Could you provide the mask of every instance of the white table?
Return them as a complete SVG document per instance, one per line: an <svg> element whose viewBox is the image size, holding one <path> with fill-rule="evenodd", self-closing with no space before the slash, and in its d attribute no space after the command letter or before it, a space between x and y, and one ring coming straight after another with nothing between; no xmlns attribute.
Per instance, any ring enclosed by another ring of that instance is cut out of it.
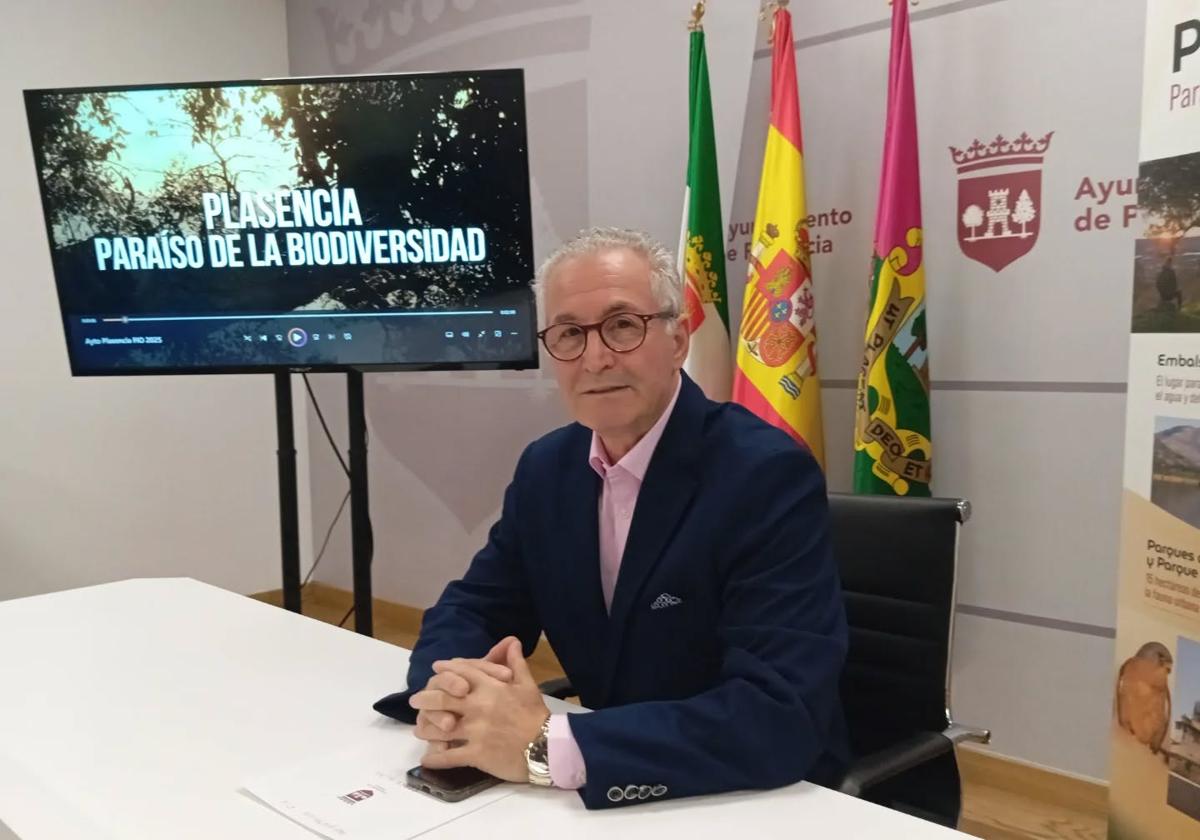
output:
<svg viewBox="0 0 1200 840"><path fill-rule="evenodd" d="M315 836L239 792L245 780L303 760L389 739L416 764L421 750L409 728L376 715L370 702L402 685L409 653L402 649L187 579L134 580L0 603L0 839L9 832L24 840L311 839ZM727 839L744 833L928 840L962 835L807 783L776 791L670 801L602 812L586 812L576 794L512 786L511 795L479 809L448 810L447 822L424 836L437 840L455 837L526 840L534 826L540 836L658 838L682 834Z"/></svg>

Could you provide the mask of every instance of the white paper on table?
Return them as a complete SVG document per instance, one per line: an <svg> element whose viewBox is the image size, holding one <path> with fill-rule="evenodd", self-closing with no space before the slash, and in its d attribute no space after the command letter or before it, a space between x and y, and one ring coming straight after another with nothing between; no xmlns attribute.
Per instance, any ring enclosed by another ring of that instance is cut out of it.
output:
<svg viewBox="0 0 1200 840"><path fill-rule="evenodd" d="M412 764L411 755L397 750L392 739L383 739L380 744L310 760L253 779L244 786L244 791L263 804L310 830L331 840L390 840L409 837L432 829L512 794L516 787L502 784L474 795L459 803L448 803L405 787L405 777Z"/></svg>
<svg viewBox="0 0 1200 840"><path fill-rule="evenodd" d="M57 840L104 840L110 836L98 827L94 821L86 817L70 800L69 794L54 789L26 766L0 751L0 840L12 838L53 838Z"/></svg>

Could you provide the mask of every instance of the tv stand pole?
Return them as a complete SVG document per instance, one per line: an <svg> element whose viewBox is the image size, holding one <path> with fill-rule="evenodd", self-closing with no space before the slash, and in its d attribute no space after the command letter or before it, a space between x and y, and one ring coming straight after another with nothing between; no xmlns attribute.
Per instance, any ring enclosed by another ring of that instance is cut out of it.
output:
<svg viewBox="0 0 1200 840"><path fill-rule="evenodd" d="M296 455L294 435L292 393L290 372L274 373L278 446L277 450L282 570L283 608L298 613L302 612L301 592Z"/></svg>
<svg viewBox="0 0 1200 840"><path fill-rule="evenodd" d="M371 564L373 552L373 535L369 519L368 466L363 374L357 370L347 371L347 397L349 428L349 454L353 589L353 600L356 632L369 636L373 635Z"/></svg>
<svg viewBox="0 0 1200 840"><path fill-rule="evenodd" d="M361 371L348 371L347 376L347 400L349 427L349 452L353 599L356 633L373 636L371 560L373 553L373 536L368 513L367 446L363 375ZM276 372L275 378L276 419L277 423L280 521L282 563L283 606L292 612L302 613L298 512L298 498L291 381L289 372Z"/></svg>

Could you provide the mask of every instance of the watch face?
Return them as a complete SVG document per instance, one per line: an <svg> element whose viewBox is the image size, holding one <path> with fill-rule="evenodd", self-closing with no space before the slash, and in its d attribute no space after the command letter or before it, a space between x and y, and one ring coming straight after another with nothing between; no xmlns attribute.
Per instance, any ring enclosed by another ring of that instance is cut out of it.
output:
<svg viewBox="0 0 1200 840"><path fill-rule="evenodd" d="M530 744L526 751L526 758L531 763L538 763L543 764L548 762L548 745L547 741L544 737L540 737Z"/></svg>
<svg viewBox="0 0 1200 840"><path fill-rule="evenodd" d="M548 762L548 726L549 720L548 718L538 735L526 748L525 755L530 773L541 775L549 773Z"/></svg>

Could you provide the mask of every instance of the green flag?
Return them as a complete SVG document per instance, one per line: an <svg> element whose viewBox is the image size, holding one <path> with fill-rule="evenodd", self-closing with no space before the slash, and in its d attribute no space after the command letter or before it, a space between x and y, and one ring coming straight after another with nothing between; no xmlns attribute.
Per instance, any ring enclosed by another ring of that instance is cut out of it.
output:
<svg viewBox="0 0 1200 840"><path fill-rule="evenodd" d="M689 151L680 246L678 254L680 274L685 284L684 318L691 336L690 350L684 368L711 400L729 401L732 381L732 353L730 339L725 263L715 142L704 33L697 22L690 35L689 125Z"/></svg>

